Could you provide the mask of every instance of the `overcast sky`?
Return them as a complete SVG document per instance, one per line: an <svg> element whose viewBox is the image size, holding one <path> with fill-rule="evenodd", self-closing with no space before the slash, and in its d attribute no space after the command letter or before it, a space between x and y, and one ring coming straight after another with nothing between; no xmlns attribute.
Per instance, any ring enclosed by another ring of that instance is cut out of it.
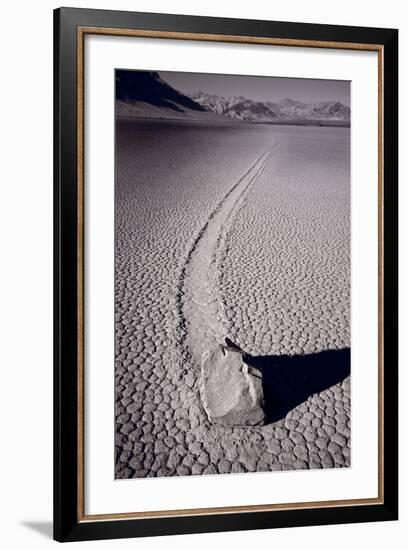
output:
<svg viewBox="0 0 408 550"><path fill-rule="evenodd" d="M336 100L350 107L350 81L344 81L288 78L209 74L173 72L160 71L161 78L178 90L184 93L199 91L224 96L243 96L250 99L265 101L277 101L287 98L307 103Z"/></svg>

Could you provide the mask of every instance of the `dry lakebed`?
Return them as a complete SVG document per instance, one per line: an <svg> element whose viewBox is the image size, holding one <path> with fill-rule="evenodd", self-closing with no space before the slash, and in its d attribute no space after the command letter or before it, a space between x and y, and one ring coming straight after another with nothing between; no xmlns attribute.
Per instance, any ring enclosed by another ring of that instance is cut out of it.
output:
<svg viewBox="0 0 408 550"><path fill-rule="evenodd" d="M118 118L116 127L115 236L115 317L116 479L344 467L350 466L350 173L349 128L246 123L224 123ZM231 355L231 370L242 356L234 350L217 347L227 338L245 352L249 371L262 382L264 416L247 411L248 426L241 414L227 416L218 401L228 404L239 390L232 371L203 383L203 357L217 349L218 355L211 360L220 363Z"/></svg>

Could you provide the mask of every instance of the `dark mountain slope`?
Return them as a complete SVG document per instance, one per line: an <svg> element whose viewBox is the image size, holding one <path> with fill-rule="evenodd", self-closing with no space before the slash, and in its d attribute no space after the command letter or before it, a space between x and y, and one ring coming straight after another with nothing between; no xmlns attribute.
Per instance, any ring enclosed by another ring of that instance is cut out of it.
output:
<svg viewBox="0 0 408 550"><path fill-rule="evenodd" d="M201 112L206 112L206 108L200 105L190 98L182 94L170 86L162 80L157 72L126 70L116 70L116 99L125 102L143 102L158 107L163 107L178 112L182 112L186 109Z"/></svg>

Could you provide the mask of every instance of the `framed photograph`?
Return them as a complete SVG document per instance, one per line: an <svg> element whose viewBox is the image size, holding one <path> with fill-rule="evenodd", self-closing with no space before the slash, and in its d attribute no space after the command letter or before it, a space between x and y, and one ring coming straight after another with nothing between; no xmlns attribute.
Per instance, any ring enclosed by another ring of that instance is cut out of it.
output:
<svg viewBox="0 0 408 550"><path fill-rule="evenodd" d="M66 541L391 520L397 516L397 30L63 8L54 11L55 215L55 429L54 510L55 540Z"/></svg>

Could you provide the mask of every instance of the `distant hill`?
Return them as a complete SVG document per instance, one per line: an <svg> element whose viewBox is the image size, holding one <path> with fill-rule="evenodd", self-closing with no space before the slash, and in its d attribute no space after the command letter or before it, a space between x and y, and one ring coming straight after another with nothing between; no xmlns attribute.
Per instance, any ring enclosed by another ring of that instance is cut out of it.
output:
<svg viewBox="0 0 408 550"><path fill-rule="evenodd" d="M252 100L241 96L234 96L226 97L209 94L201 92L193 92L190 96L195 102L212 111L221 114L237 119L255 122L271 122L304 120L317 121L335 121L350 122L350 108L337 101L330 101L314 103L304 103L287 98L278 102L264 102Z"/></svg>

